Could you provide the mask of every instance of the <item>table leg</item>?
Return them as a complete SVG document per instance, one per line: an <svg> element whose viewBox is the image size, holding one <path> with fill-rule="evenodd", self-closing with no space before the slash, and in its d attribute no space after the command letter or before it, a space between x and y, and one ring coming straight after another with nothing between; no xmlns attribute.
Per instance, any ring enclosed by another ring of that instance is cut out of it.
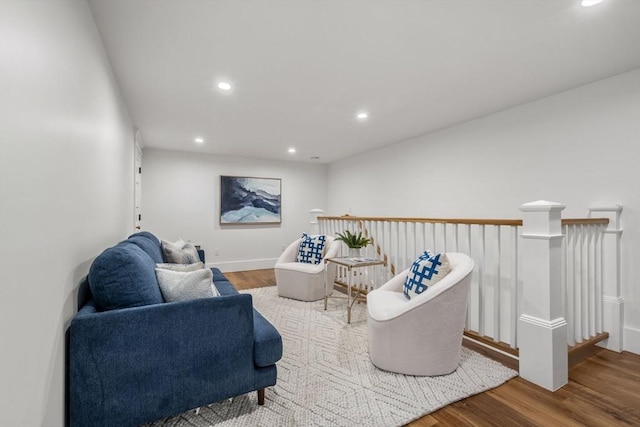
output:
<svg viewBox="0 0 640 427"><path fill-rule="evenodd" d="M351 287L352 281L352 277L351 279L352 272L350 267L348 270L347 283L348 287L347 292L347 323L350 324L351 316L351 306L352 304L350 298L351 300L352 285Z"/></svg>
<svg viewBox="0 0 640 427"><path fill-rule="evenodd" d="M324 309L326 312L327 308L327 301L328 300L327 289L328 285L327 280L328 282L327 265L325 261L324 274L324 285L325 289L324 304Z"/></svg>

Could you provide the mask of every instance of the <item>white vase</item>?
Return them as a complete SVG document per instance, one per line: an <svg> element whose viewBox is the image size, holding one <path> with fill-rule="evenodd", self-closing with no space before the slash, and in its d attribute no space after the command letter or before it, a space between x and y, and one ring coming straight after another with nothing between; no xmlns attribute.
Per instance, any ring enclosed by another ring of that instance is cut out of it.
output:
<svg viewBox="0 0 640 427"><path fill-rule="evenodd" d="M348 257L354 258L357 257L361 257L362 248L349 248L348 251Z"/></svg>

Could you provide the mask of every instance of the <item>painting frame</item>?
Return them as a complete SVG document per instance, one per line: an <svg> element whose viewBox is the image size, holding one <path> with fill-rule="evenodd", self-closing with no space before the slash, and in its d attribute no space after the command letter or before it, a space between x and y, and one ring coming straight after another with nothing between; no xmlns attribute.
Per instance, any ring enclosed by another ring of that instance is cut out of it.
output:
<svg viewBox="0 0 640 427"><path fill-rule="evenodd" d="M276 178L220 175L220 198L219 221L220 225L250 225L281 224L282 220L282 179Z"/></svg>

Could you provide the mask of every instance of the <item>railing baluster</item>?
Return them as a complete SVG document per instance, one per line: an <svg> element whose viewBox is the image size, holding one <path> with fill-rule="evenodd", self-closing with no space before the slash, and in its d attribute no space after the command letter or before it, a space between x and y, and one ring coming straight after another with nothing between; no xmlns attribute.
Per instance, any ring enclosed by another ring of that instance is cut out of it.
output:
<svg viewBox="0 0 640 427"><path fill-rule="evenodd" d="M404 225L404 250L403 265L402 269L404 269L408 261L409 257L409 228L410 224L405 222Z"/></svg>
<svg viewBox="0 0 640 427"><path fill-rule="evenodd" d="M478 289L479 287L479 331L478 331L481 336L485 336L485 319L484 315L485 311L485 294L484 283L485 265L484 267L485 259L485 246L486 242L485 237L485 226L480 224L480 254L478 258L479 272Z"/></svg>
<svg viewBox="0 0 640 427"><path fill-rule="evenodd" d="M447 225L448 224L444 223L442 225L443 245L441 251L443 252L447 252L448 248L447 241Z"/></svg>
<svg viewBox="0 0 640 427"><path fill-rule="evenodd" d="M469 293L467 309L467 328L472 330L474 324L473 309L473 294L472 290L475 282L472 275L471 289ZM468 253L471 258L473 258L471 239L471 224L467 224L467 234L466 232L467 241ZM475 265L473 274L477 277L476 270L477 272L477 264Z"/></svg>
<svg viewBox="0 0 640 427"><path fill-rule="evenodd" d="M582 296L580 284L581 276L581 259L580 236L578 226L571 226L574 235L573 244L573 258L574 262L573 267L573 284L574 300L575 304L574 309L574 316L575 320L574 325L574 334L576 343L582 342Z"/></svg>
<svg viewBox="0 0 640 427"><path fill-rule="evenodd" d="M459 252L458 245L459 245L458 236L458 224L454 224L454 237L455 247L454 251L457 252Z"/></svg>
<svg viewBox="0 0 640 427"><path fill-rule="evenodd" d="M395 222L395 236L396 234L395 260L396 274L403 270L400 264L400 258L399 260L400 252L400 240L399 233L400 227L399 222Z"/></svg>
<svg viewBox="0 0 640 427"><path fill-rule="evenodd" d="M579 285L585 281L583 256L584 238L582 231L582 226L576 226L577 240L577 275L576 290L579 298L578 303L579 311L578 328L576 342L582 342L585 336L585 323L586 313L584 313L586 306L585 302L586 300L586 293L584 288Z"/></svg>
<svg viewBox="0 0 640 427"><path fill-rule="evenodd" d="M383 258L384 260L387 255L388 251L386 248L386 241L387 243L386 234L386 227L387 223L385 222L381 222L380 226L381 244L380 242L381 250L380 256L382 260ZM389 262L384 272L389 271L390 267ZM386 278L387 276L385 273L384 277Z"/></svg>
<svg viewBox="0 0 640 427"><path fill-rule="evenodd" d="M589 309L591 306L591 297L589 287L589 240L587 235L588 231L584 225L580 225L580 234L582 237L582 266L583 294L582 302L584 305L582 309L582 340L589 338L590 334Z"/></svg>
<svg viewBox="0 0 640 427"><path fill-rule="evenodd" d="M583 270L585 279L584 283L585 289L585 309L583 312L585 316L584 319L584 332L583 339L587 339L591 336L590 317L591 299L589 280L590 273L589 246L588 226L581 226L584 237L583 256Z"/></svg>
<svg viewBox="0 0 640 427"><path fill-rule="evenodd" d="M602 241L604 234L605 227L601 225L596 225L597 229L595 248L596 257L595 255L596 263L595 273L596 285L596 295L599 299L596 305L596 331L598 334L603 332L603 326L602 311L603 305L602 301L603 289L603 271L602 267L603 257L603 250Z"/></svg>
<svg viewBox="0 0 640 427"><path fill-rule="evenodd" d="M518 248L518 226L512 226L511 228L513 232L511 233L512 239L511 245L513 249L512 258L512 265L511 284L512 288L511 305L512 309L510 335L510 344L512 348L517 348L517 323L521 311L519 307L518 273L518 263L519 259Z"/></svg>
<svg viewBox="0 0 640 427"><path fill-rule="evenodd" d="M418 229L418 223L413 223L413 230L412 234L413 238L413 250L409 259L409 262L412 262L418 255L418 235L417 237Z"/></svg>
<svg viewBox="0 0 640 427"><path fill-rule="evenodd" d="M574 271L573 240L574 238L573 227L568 225L563 226L565 238L563 240L564 250L563 252L565 260L562 264L564 268L565 296L565 304L567 328L567 340L569 345L575 345L575 308L574 285Z"/></svg>
<svg viewBox="0 0 640 427"><path fill-rule="evenodd" d="M494 315L495 332L494 339L499 342L501 341L501 309L500 311L501 303L501 271L500 267L501 263L501 233L500 226L493 226L497 234L496 238L497 246L496 250L497 252L495 256L494 263L496 270L496 286L494 296L494 304L492 308Z"/></svg>
<svg viewBox="0 0 640 427"><path fill-rule="evenodd" d="M428 227L429 223L423 223L423 247L421 252L423 252L429 249L428 240L428 236L427 238L428 232Z"/></svg>
<svg viewBox="0 0 640 427"><path fill-rule="evenodd" d="M587 338L595 336L596 332L595 317L596 304L595 285L595 262L593 246L594 245L593 236L593 228L589 225L585 225L587 243L588 275L588 280L587 282L589 299L588 320L588 334Z"/></svg>

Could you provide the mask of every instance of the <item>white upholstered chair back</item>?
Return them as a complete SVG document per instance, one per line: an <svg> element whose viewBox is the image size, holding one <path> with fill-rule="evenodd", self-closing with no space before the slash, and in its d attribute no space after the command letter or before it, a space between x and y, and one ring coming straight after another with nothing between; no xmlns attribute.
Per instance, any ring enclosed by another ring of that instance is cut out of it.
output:
<svg viewBox="0 0 640 427"><path fill-rule="evenodd" d="M323 252L323 258L319 264L309 264L296 262L299 246L302 239L298 239L290 244L281 255L277 261L275 267L276 283L279 296L305 301L312 301L323 299L326 292L328 292L329 285L325 285L325 258L336 257L338 254L340 242L335 240L333 237L327 235ZM335 264L330 264L327 274L327 283L331 285L331 289L333 289L333 281L335 277Z"/></svg>
<svg viewBox="0 0 640 427"><path fill-rule="evenodd" d="M447 253L451 267L451 272L439 282L409 301L403 294L403 286L408 270L401 272L379 288L369 293L367 297L369 353L372 363L381 369L404 374L425 376L449 374L457 368L460 358L467 302L474 263L470 257L461 253Z"/></svg>

